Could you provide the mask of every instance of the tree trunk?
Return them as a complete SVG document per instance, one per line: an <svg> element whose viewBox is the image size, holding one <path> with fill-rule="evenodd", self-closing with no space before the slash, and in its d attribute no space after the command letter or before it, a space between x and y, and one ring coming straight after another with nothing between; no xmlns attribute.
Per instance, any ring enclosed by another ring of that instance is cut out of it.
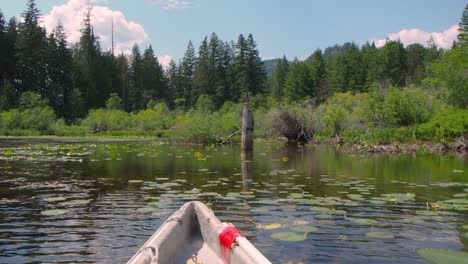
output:
<svg viewBox="0 0 468 264"><path fill-rule="evenodd" d="M252 113L249 108L249 100L247 96L246 102L245 100L243 108L242 125L241 150L244 151L251 151L253 150L254 130L254 118Z"/></svg>

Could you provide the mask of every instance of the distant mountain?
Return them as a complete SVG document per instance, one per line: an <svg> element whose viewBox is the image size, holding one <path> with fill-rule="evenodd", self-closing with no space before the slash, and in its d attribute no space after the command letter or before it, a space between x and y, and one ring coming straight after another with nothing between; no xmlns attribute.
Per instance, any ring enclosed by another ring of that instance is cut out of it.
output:
<svg viewBox="0 0 468 264"><path fill-rule="evenodd" d="M271 77L273 73L276 66L280 60L279 58L277 58L275 59L264 60L263 62L264 66L264 69L268 77Z"/></svg>

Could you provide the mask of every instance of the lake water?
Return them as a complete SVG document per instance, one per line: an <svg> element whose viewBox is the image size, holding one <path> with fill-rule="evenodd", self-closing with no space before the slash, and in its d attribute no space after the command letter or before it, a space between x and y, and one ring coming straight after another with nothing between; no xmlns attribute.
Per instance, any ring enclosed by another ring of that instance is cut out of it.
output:
<svg viewBox="0 0 468 264"><path fill-rule="evenodd" d="M281 142L256 142L254 154L242 163L239 145L225 146L180 145L155 142L91 142L51 140L1 139L0 144L0 263L125 263L168 217L185 202L197 199L208 204L222 221L231 222L273 263L427 263L415 251L420 248L440 248L468 252L468 159L449 155L352 155L339 152L332 147L323 145L307 147L288 146Z"/></svg>

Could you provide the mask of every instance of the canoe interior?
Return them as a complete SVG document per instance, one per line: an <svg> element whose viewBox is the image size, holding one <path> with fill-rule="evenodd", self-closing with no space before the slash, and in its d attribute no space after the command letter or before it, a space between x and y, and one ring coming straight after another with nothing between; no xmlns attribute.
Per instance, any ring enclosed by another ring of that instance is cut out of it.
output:
<svg viewBox="0 0 468 264"><path fill-rule="evenodd" d="M192 256L196 256L199 261L204 264L208 263L219 264L225 263L221 257L221 251L218 236L228 224L222 223L214 216L213 212L202 203L198 202L189 202L183 206L169 218L165 222L156 232L130 260L127 264L173 264L186 263ZM231 264L242 263L270 263L248 240L242 237L236 240L236 246L233 247L229 260Z"/></svg>

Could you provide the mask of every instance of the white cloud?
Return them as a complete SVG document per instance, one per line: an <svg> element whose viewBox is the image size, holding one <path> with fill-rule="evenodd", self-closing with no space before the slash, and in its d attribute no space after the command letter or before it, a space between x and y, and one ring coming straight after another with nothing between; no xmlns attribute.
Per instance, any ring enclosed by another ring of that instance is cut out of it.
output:
<svg viewBox="0 0 468 264"><path fill-rule="evenodd" d="M408 45L418 43L426 45L430 38L432 37L436 45L443 48L451 48L453 41L457 39L458 31L458 25L453 25L448 29L442 32L428 32L421 29L414 28L412 29L404 29L398 32L389 34L386 39L379 39L374 41L377 47L385 46L387 39L394 40L400 40L403 44Z"/></svg>
<svg viewBox="0 0 468 264"><path fill-rule="evenodd" d="M151 3L162 6L162 8L166 10L181 9L188 8L192 7L192 0L151 0Z"/></svg>
<svg viewBox="0 0 468 264"><path fill-rule="evenodd" d="M173 58L169 55L165 55L161 56L158 56L158 60L161 65L165 67L168 67Z"/></svg>
<svg viewBox="0 0 468 264"><path fill-rule="evenodd" d="M116 54L122 53L129 54L135 42L140 45L144 43L148 40L148 35L144 30L143 26L133 21L129 21L122 12L109 9L111 8L98 4L105 4L107 0L92 0L92 11L91 22L94 28L94 32L99 38L100 43L103 50L110 50L112 41L111 32L112 18L114 21L114 49ZM81 33L82 23L84 15L87 11L88 5L88 0L69 0L67 3L53 7L49 14L45 15L42 20L42 24L50 33L55 28L59 21L63 24L66 33L68 37L67 40L70 43L75 43L79 41Z"/></svg>

